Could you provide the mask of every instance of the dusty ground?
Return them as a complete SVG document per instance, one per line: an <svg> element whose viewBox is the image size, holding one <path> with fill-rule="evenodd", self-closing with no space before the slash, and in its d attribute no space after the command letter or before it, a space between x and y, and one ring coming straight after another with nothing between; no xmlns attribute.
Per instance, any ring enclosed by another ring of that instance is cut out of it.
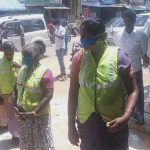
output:
<svg viewBox="0 0 150 150"><path fill-rule="evenodd" d="M56 150L79 150L79 148L77 147L72 146L68 141L67 136L67 106L68 92L69 82L69 78L65 81L55 81L55 85L54 96L51 102L51 106L52 112L51 110L52 118L52 126L55 144ZM149 150L150 145L149 138L150 140L150 135L145 134L132 130L130 133L130 137L129 141L131 150ZM42 63L48 66L52 71L54 76L58 75L59 73L59 67L53 46L52 46L47 49L47 57L42 60ZM0 150L19 150L19 148L11 143L11 138L10 134L5 131L3 133L1 130L0 137ZM70 58L71 43L80 39L78 38L73 38L72 42L69 44L69 51L67 56L65 56L65 61L68 74L69 73L69 69L68 68L70 64L69 58L70 60ZM148 70L146 68L144 71L144 77L145 85L149 85L150 82Z"/></svg>

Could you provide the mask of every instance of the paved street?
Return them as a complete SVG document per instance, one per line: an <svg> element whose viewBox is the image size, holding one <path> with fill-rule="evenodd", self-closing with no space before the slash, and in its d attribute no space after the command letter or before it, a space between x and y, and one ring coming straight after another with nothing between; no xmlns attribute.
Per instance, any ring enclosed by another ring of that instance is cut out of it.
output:
<svg viewBox="0 0 150 150"><path fill-rule="evenodd" d="M79 148L73 146L68 142L67 135L67 103L68 95L69 79L66 80L68 81L55 81L55 85L54 96L51 103L52 115L52 126L55 144L56 150L79 150ZM130 135L129 141L130 145L130 150L148 150L150 149L150 145L149 138L150 140L150 135L138 132L134 130L131 130ZM53 46L52 46L47 49L46 56L41 62L49 67L52 71L54 76L58 75L59 73L59 67ZM0 131L0 150L19 150L19 148L12 144L10 138L11 140L11 137L9 133L5 130L4 131ZM69 70L70 60L71 43L77 40L79 40L79 38L73 38L73 39L69 45L69 51L67 56L65 56L65 59L67 71L69 74ZM145 86L149 85L150 81L149 76L148 69L144 69L144 80ZM148 117L150 118L150 114Z"/></svg>

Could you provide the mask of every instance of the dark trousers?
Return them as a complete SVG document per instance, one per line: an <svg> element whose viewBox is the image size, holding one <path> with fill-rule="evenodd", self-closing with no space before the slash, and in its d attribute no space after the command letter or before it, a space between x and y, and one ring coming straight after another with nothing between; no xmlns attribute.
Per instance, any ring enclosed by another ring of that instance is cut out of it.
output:
<svg viewBox="0 0 150 150"><path fill-rule="evenodd" d="M144 94L143 79L143 74L141 69L140 71L136 72L135 71L135 76L136 80L139 90L139 94L138 101L136 106L135 113L137 116L137 118L141 118L144 119Z"/></svg>
<svg viewBox="0 0 150 150"><path fill-rule="evenodd" d="M63 76L64 74L65 76L66 72L64 61L64 49L62 48L63 49L56 50L56 53L58 60L60 68L60 71Z"/></svg>
<svg viewBox="0 0 150 150"><path fill-rule="evenodd" d="M128 138L129 134L128 129L128 125L126 125L119 131L115 133L109 132L106 126L106 124L101 118L99 114L93 113L88 119L85 123L80 124L78 120L78 127L79 133L81 140L81 144L80 146L81 150L128 150Z"/></svg>

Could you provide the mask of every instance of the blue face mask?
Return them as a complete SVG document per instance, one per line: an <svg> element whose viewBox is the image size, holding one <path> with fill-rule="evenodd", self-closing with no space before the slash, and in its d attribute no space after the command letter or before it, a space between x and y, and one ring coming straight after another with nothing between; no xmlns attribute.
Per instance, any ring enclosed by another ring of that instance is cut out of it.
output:
<svg viewBox="0 0 150 150"><path fill-rule="evenodd" d="M28 67L31 67L29 68L33 67L33 58L31 57L24 56L22 59L22 63Z"/></svg>
<svg viewBox="0 0 150 150"><path fill-rule="evenodd" d="M86 38L81 38L80 41L84 48L87 48L95 44L96 42L96 38L94 37L88 37Z"/></svg>

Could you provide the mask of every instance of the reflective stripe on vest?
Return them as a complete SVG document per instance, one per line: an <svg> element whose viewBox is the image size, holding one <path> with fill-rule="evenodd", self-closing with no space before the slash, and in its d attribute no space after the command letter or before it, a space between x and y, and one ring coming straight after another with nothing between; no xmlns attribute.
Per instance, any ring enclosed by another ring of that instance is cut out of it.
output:
<svg viewBox="0 0 150 150"><path fill-rule="evenodd" d="M112 87L114 84L113 80L112 82L111 82L107 84L97 84L93 83L83 82L81 83L80 81L80 87L84 87L94 89L92 88L96 88L98 90ZM115 82L116 82L116 81L115 80Z"/></svg>

